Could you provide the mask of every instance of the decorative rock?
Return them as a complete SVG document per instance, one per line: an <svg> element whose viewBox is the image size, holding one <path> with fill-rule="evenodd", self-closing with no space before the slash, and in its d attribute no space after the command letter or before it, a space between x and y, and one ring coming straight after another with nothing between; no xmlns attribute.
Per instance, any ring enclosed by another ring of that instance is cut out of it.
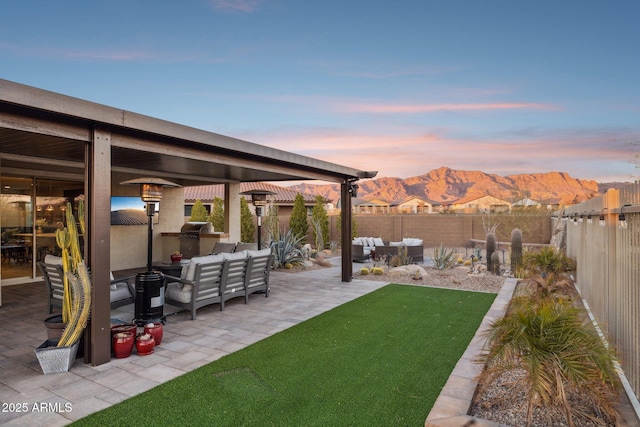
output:
<svg viewBox="0 0 640 427"><path fill-rule="evenodd" d="M425 277L428 275L426 271L423 267L413 264L409 264L411 265L406 265L393 268L389 270L388 275L389 277L393 277L400 276L408 274L414 276L416 275L416 271L421 277Z"/></svg>

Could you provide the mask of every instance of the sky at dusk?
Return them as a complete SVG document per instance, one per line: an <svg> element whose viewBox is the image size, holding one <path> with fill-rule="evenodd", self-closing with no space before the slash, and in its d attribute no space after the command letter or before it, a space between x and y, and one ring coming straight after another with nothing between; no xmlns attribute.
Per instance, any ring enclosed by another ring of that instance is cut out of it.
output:
<svg viewBox="0 0 640 427"><path fill-rule="evenodd" d="M378 170L378 177L412 177L442 166L463 170L478 170L502 176L523 173L568 172L572 177L602 182L635 180L640 173L632 160L640 151L640 113L639 1L633 0L499 1L485 0L345 1L267 0L103 1L5 1L0 20L0 78L364 170Z"/></svg>

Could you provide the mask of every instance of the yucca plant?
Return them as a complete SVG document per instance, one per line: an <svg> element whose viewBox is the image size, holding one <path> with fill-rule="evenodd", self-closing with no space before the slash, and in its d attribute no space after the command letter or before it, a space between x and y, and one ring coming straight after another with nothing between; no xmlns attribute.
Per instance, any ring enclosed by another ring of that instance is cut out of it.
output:
<svg viewBox="0 0 640 427"><path fill-rule="evenodd" d="M65 274L64 279L64 292L62 308L62 321L67 324L62 336L58 343L59 347L71 345L79 339L85 328L90 314L91 294L91 286L89 274L83 260L78 232L71 203L67 203L66 212L66 228L56 231L56 241L62 252L62 263ZM84 203L79 201L78 215L81 233L85 234L84 209Z"/></svg>
<svg viewBox="0 0 640 427"><path fill-rule="evenodd" d="M479 384L487 384L502 374L514 369L522 369L526 373L524 381L518 381L513 384L514 392L524 391L528 399L527 413L528 425L531 425L533 407L555 405L562 408L569 426L581 425L587 421L594 421L593 408L610 420L615 420L616 413L610 402L615 401L618 378L615 370L613 352L606 347L592 326L587 322L584 313L573 307L569 301L547 298L534 303L529 298L521 297L512 302L512 306L506 316L492 323L486 347L480 359L486 366ZM569 393L580 396L583 403L568 400Z"/></svg>
<svg viewBox="0 0 640 427"><path fill-rule="evenodd" d="M304 261L304 254L302 250L302 242L306 240L306 236L296 236L291 229L290 229L282 233L278 233L278 236L272 236L271 241L271 246L274 257L274 267L279 268L284 266L287 264L298 264Z"/></svg>

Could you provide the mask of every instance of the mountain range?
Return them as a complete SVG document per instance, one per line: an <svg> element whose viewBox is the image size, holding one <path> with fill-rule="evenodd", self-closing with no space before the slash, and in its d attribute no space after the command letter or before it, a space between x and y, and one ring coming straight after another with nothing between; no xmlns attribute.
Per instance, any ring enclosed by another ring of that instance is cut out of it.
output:
<svg viewBox="0 0 640 427"><path fill-rule="evenodd" d="M490 195L508 201L515 201L527 197L541 202L550 201L562 204L571 204L578 203L603 193L609 188L617 188L627 183L598 183L593 180L576 179L563 172L556 172L510 175L504 177L479 171L464 171L451 169L447 167L440 167L422 175L403 179L387 177L359 181L358 198L367 199L378 198L389 202L401 200L414 196L433 203L449 203L474 196ZM288 187L298 192L322 195L325 199L336 202L340 199L340 184L328 184L324 185L303 183Z"/></svg>

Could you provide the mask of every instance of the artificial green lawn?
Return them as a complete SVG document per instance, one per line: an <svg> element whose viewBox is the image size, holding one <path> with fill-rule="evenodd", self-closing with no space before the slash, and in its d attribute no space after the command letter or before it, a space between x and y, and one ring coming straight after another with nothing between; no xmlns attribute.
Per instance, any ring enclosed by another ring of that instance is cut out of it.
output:
<svg viewBox="0 0 640 427"><path fill-rule="evenodd" d="M457 361L464 351L496 295L407 285L389 285L313 318L157 387L78 421L75 425L156 426L160 425L275 426L421 426Z"/></svg>

